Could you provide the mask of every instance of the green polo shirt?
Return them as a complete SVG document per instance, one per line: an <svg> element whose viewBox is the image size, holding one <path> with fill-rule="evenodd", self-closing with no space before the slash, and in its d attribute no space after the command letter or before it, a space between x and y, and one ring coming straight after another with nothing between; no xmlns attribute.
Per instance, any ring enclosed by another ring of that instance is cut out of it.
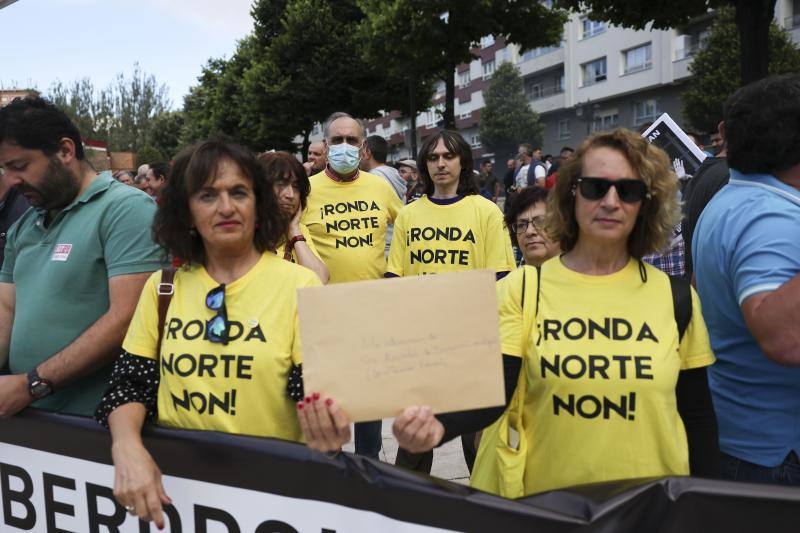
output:
<svg viewBox="0 0 800 533"><path fill-rule="evenodd" d="M12 373L26 373L68 345L101 317L109 308L109 278L120 275L155 271L162 266L162 252L151 239L151 227L156 205L145 193L114 180L107 171L98 176L80 196L65 208L45 227L45 210L29 209L8 233L4 262L0 274L0 282L15 284L16 295L15 312L10 345L9 363ZM73 414L92 415L108 384L111 364L98 371L58 390L54 394L34 403L35 407Z"/></svg>

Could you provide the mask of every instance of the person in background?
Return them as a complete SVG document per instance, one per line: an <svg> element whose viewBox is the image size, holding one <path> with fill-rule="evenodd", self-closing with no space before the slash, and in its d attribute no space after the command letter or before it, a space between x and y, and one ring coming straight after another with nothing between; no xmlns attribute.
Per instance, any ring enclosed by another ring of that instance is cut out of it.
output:
<svg viewBox="0 0 800 533"><path fill-rule="evenodd" d="M407 181L406 197L405 202L410 203L418 199L425 194L425 187L424 182L420 179L416 161L409 159L398 161L398 171Z"/></svg>
<svg viewBox="0 0 800 533"><path fill-rule="evenodd" d="M264 164L266 178L273 188L279 207L287 222L287 233L277 248L277 254L287 260L310 269L316 273L324 285L330 279L329 271L319 256L308 228L299 221L307 203L307 198L310 192L310 183L302 166L295 156L286 152L267 152L259 155L259 160Z"/></svg>
<svg viewBox="0 0 800 533"><path fill-rule="evenodd" d="M121 170L113 174L114 179L126 185L132 186L134 182L134 177L131 172L125 170Z"/></svg>
<svg viewBox="0 0 800 533"><path fill-rule="evenodd" d="M512 243L520 249L524 265L538 266L560 253L559 244L550 240L545 231L545 224L547 209L546 203L548 195L548 190L535 186L521 190L515 197L513 202L505 216L505 223L510 232Z"/></svg>
<svg viewBox="0 0 800 533"><path fill-rule="evenodd" d="M726 143L730 180L708 203L699 218L692 240L692 255L698 291L718 363L710 369L709 380L719 423L720 447L719 475L725 479L800 486L800 317L800 74L769 77L742 87L725 102L722 132Z"/></svg>
<svg viewBox="0 0 800 533"><path fill-rule="evenodd" d="M327 160L326 147L324 141L315 141L309 145L307 162L302 164L308 176L321 172L326 168Z"/></svg>
<svg viewBox="0 0 800 533"><path fill-rule="evenodd" d="M494 203L497 203L501 190L501 185L499 180L493 173L493 162L490 160L484 160L480 166L480 176L479 181L481 188L481 194Z"/></svg>
<svg viewBox="0 0 800 533"><path fill-rule="evenodd" d="M96 410L95 418L110 429L115 477L114 494L118 502L143 521L154 521L160 530L164 525L162 506L171 502L163 487L160 470L142 443L141 432L146 421L169 427L271 437L300 442L304 439L295 404L304 401L297 313L297 289L321 285L316 273L276 256L273 251L286 234L286 221L260 163L247 149L231 144L208 140L183 150L175 159L153 225L153 234L165 251L184 260L184 265L175 272L163 329L159 327L159 287L162 282L162 272L152 274L143 289L108 388ZM196 409L198 395L205 401L225 401L214 409ZM192 361L193 372L176 371L180 361ZM191 334L191 324L200 324L204 334ZM230 364L223 364L223 357L231 357ZM309 398L308 409L317 408ZM186 390L195 391L190 399Z"/></svg>
<svg viewBox="0 0 800 533"><path fill-rule="evenodd" d="M166 183L169 170L169 165L164 162L156 162L148 165L148 170L146 175L148 184L146 192L158 201L161 193Z"/></svg>

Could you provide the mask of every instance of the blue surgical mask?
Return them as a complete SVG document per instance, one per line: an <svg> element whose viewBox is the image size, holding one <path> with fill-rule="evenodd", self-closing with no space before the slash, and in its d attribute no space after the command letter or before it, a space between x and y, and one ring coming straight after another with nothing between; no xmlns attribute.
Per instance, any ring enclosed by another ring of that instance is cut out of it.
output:
<svg viewBox="0 0 800 533"><path fill-rule="evenodd" d="M328 161L332 169L339 173L348 174L354 171L358 168L360 161L360 148L346 143L334 144L328 147Z"/></svg>

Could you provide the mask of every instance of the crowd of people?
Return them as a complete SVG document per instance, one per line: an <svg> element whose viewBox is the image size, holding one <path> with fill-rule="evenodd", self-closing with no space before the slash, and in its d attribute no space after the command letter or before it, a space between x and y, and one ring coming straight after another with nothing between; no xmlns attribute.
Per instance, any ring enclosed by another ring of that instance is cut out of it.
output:
<svg viewBox="0 0 800 533"><path fill-rule="evenodd" d="M140 434L145 423L301 441L321 452L335 452L354 438L356 454L379 457L382 421L355 423L326 391L304 389L296 289L326 284L484 269L495 271L506 404L495 408L440 414L421 404L400 410L391 428L400 446L396 465L430 473L435 447L460 436L473 487L510 497L602 481L660 476L689 475L800 486L800 90L800 76L770 77L740 89L726 103L712 157L681 187L668 155L635 132L623 128L592 134L575 150L565 146L555 161L524 143L501 179L488 160L475 167L470 146L457 132L444 130L425 138L415 158L387 164L388 145L381 136L367 136L362 122L345 113L335 113L324 123L324 141L310 145L305 164L288 152L255 153L229 142L207 140L183 149L169 164L155 162L131 172L96 172L86 158L78 129L63 112L42 97L19 98L0 111L0 228L5 257L0 272L0 367L0 416L11 417L28 406L93 417L111 430L116 498L130 513L163 526L163 506L172 502ZM659 259L675 250L677 234L686 265L679 274L660 267ZM413 319L398 311L398 327L414 329ZM344 329L358 316L331 316Z"/></svg>

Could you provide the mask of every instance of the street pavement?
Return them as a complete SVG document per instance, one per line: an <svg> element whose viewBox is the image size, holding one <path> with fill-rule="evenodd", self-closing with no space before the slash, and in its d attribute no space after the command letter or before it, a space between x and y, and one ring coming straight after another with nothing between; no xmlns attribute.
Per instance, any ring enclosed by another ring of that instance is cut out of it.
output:
<svg viewBox="0 0 800 533"><path fill-rule="evenodd" d="M431 475L458 483L468 484L469 474L463 455L460 439L457 438L434 450L434 457ZM391 430L393 419L383 420L383 427L382 431L383 443L380 455L380 460L394 465L398 446ZM352 441L343 447L343 451L354 452L354 445Z"/></svg>

